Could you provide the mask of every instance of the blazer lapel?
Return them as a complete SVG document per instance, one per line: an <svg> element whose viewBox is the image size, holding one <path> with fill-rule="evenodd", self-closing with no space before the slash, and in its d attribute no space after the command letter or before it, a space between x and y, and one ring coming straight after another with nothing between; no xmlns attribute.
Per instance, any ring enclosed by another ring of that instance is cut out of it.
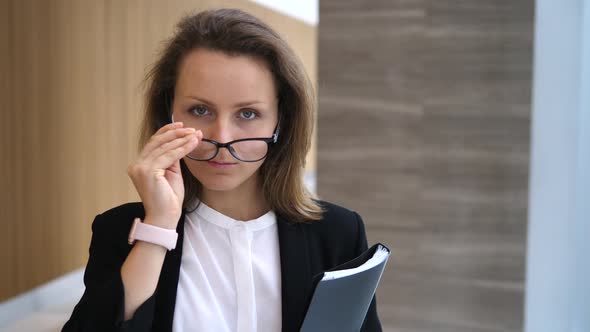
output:
<svg viewBox="0 0 590 332"><path fill-rule="evenodd" d="M154 321L152 327L152 331L172 331L174 311L176 302L177 288L179 280L179 272L181 263L183 243L184 231L185 210L183 209L182 215L178 223L177 228L178 237L177 244L175 249L167 252L163 265L158 285L155 307Z"/></svg>
<svg viewBox="0 0 590 332"><path fill-rule="evenodd" d="M280 252L282 289L282 331L299 331L309 304L307 296L309 290L311 279L308 257L308 246L303 225L296 223L290 223L282 217L277 216L278 231Z"/></svg>

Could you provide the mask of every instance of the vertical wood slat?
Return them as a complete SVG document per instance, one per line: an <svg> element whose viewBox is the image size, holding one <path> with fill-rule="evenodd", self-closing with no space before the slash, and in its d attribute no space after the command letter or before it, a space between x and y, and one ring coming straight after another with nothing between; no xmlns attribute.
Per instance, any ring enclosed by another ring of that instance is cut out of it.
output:
<svg viewBox="0 0 590 332"><path fill-rule="evenodd" d="M142 102L141 80L160 49L162 40L170 36L176 23L183 14L214 7L241 8L263 19L283 35L301 58L314 82L316 75L316 27L250 2L233 0L217 1L115 1L109 0L86 2L71 0L40 1L36 0L2 0L0 4L0 42L5 48L0 54L0 138L0 185L0 215L3 231L0 235L1 264L4 268L0 278L0 302L86 264L91 233L90 225L95 215L114 206L139 199L126 173L126 167L135 156Z"/></svg>
<svg viewBox="0 0 590 332"><path fill-rule="evenodd" d="M0 153L0 174L11 174L13 164L9 158L11 151L11 144L13 140L9 131L11 121L14 115L11 111L13 108L13 86L10 79L13 61L11 47L13 45L12 36L13 23L12 10L12 3L5 1L0 1L0 45L5 45L5 49L0 53L0 111ZM12 287L16 284L16 274L15 267L16 257L6 253L11 253L14 247L15 229L16 226L14 222L10 222L11 214L8 209L2 208L0 211L0 222L3 229L2 241L0 241L0 252L2 252L2 258L5 265L14 268L10 273L2 273L0 276L0 293L8 293ZM2 207L12 206L14 204L13 195L10 194L13 183L12 177L0 175L0 203Z"/></svg>

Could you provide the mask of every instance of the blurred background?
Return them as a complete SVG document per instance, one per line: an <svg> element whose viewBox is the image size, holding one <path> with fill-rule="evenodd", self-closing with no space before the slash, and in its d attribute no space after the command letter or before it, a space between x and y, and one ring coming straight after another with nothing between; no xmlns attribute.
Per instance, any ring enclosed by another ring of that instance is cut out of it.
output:
<svg viewBox="0 0 590 332"><path fill-rule="evenodd" d="M383 242L393 252L376 294L384 331L409 332L590 332L590 127L590 1L580 0L402 0L224 1L184 0L152 1L0 0L0 223L0 331L60 331L85 288L82 282L94 216L124 202L140 200L126 174L127 165L135 158L142 99L141 80L180 16L207 8L231 7L244 9L266 21L282 35L301 58L318 92L317 125L313 147L307 159L306 182L322 198L358 211L365 221L369 243Z"/></svg>

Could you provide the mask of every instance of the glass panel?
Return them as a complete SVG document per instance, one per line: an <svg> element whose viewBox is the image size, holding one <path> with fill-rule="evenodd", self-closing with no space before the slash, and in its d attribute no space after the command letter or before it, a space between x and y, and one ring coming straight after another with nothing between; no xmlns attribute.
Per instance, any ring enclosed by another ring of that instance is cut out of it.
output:
<svg viewBox="0 0 590 332"><path fill-rule="evenodd" d="M209 142L205 141L201 141L193 151L189 153L189 157L200 160L206 160L212 158L215 154L217 149L215 145Z"/></svg>
<svg viewBox="0 0 590 332"><path fill-rule="evenodd" d="M233 143L231 146L239 158L240 159L246 161L251 161L258 160L266 156L268 149L268 144L263 141L251 140L253 141L244 141Z"/></svg>

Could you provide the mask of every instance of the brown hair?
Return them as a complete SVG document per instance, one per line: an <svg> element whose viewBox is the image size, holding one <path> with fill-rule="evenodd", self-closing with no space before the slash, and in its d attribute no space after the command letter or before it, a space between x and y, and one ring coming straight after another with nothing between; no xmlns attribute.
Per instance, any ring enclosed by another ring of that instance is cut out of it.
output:
<svg viewBox="0 0 590 332"><path fill-rule="evenodd" d="M314 91L309 79L298 58L284 40L267 25L252 15L236 9L219 9L205 11L185 17L177 24L175 33L166 43L158 59L148 73L144 81L147 85L145 100L146 104L139 143L140 150L160 127L170 122L170 114L179 65L186 54L195 49L202 48L224 52L229 55L244 55L251 56L264 60L272 71L278 91L280 124L278 141L271 149L259 171L262 181L264 194L273 211L291 221L300 222L320 220L323 210L302 182L306 155L310 147L314 121L315 101ZM185 189L184 207L192 206L199 197L202 186L181 160L181 166Z"/></svg>

